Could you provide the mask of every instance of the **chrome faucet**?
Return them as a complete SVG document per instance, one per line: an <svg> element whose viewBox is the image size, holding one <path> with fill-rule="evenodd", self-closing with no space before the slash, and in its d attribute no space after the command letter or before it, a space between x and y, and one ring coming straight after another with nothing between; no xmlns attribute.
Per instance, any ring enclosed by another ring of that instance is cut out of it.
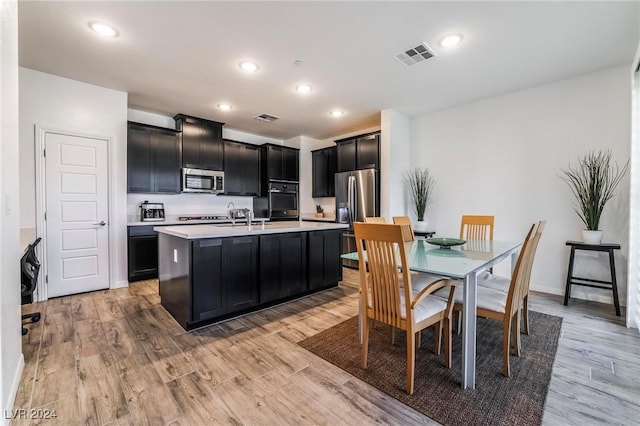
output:
<svg viewBox="0 0 640 426"><path fill-rule="evenodd" d="M253 216L251 209L247 208L242 209L242 210L244 214L247 224L251 224L252 218L252 214Z"/></svg>
<svg viewBox="0 0 640 426"><path fill-rule="evenodd" d="M235 205L233 202L229 202L227 206L228 211L228 215L230 218L232 222L232 225L235 225Z"/></svg>

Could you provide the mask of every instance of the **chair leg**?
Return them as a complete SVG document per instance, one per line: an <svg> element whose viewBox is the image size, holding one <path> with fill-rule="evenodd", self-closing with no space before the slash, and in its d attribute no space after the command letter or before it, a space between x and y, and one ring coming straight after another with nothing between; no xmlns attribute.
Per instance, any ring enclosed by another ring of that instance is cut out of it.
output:
<svg viewBox="0 0 640 426"><path fill-rule="evenodd" d="M444 319L434 325L435 329L435 348L434 352L438 355L440 355L441 351L442 337L442 331L443 323Z"/></svg>
<svg viewBox="0 0 640 426"><path fill-rule="evenodd" d="M462 330L462 311L456 311L456 321L457 319L456 331L457 335L460 335Z"/></svg>
<svg viewBox="0 0 640 426"><path fill-rule="evenodd" d="M364 320L363 323L362 337L361 352L361 368L365 369L367 368L368 354L369 327L369 320Z"/></svg>
<svg viewBox="0 0 640 426"><path fill-rule="evenodd" d="M503 375L510 378L510 368L509 364L510 344L511 328L512 320L509 318L505 318L503 322Z"/></svg>
<svg viewBox="0 0 640 426"><path fill-rule="evenodd" d="M421 346L421 331L418 331L416 334L416 348L420 348Z"/></svg>
<svg viewBox="0 0 640 426"><path fill-rule="evenodd" d="M523 331L525 335L529 335L529 326L528 305L528 295L526 295L523 300L523 306L522 310L523 314Z"/></svg>
<svg viewBox="0 0 640 426"><path fill-rule="evenodd" d="M414 381L415 359L415 336L412 336L409 330L406 331L407 335L406 337L407 343L407 386L406 390L409 395L413 394L414 390Z"/></svg>
<svg viewBox="0 0 640 426"><path fill-rule="evenodd" d="M514 350L514 355L518 357L520 356L521 352L520 329L520 313L518 310L514 316L512 320L513 322L512 327Z"/></svg>
<svg viewBox="0 0 640 426"><path fill-rule="evenodd" d="M444 321L444 328L445 350L445 367L450 369L452 360L452 348L451 350L452 342L452 324L451 319L447 318Z"/></svg>

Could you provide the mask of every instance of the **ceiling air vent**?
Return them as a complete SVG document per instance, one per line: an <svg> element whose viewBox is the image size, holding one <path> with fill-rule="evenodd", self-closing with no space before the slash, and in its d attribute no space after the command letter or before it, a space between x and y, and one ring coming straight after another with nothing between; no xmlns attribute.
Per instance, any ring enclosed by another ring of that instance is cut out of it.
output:
<svg viewBox="0 0 640 426"><path fill-rule="evenodd" d="M436 56L435 52L424 42L417 46L409 49L401 53L394 55L397 60L407 66L411 66L430 58Z"/></svg>
<svg viewBox="0 0 640 426"><path fill-rule="evenodd" d="M254 119L267 123L270 123L274 121L279 119L279 117L267 114L261 114L256 116L255 115Z"/></svg>

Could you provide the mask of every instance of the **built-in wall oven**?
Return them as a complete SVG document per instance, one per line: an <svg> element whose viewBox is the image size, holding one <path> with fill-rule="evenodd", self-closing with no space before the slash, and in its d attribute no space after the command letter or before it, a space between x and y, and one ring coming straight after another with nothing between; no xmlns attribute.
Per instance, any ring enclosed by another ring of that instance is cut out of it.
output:
<svg viewBox="0 0 640 426"><path fill-rule="evenodd" d="M283 220L287 219L294 220L298 220L299 216L298 207L298 182L290 182L270 181L268 188L268 214L270 219L275 220Z"/></svg>

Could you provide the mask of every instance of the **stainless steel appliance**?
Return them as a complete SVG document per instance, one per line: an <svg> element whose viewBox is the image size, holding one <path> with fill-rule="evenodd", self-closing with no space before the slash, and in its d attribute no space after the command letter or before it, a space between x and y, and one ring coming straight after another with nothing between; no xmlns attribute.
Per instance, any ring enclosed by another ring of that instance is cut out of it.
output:
<svg viewBox="0 0 640 426"><path fill-rule="evenodd" d="M197 216L182 216L178 217L179 222L180 221L194 221L215 220L229 220L228 216L224 215L199 215Z"/></svg>
<svg viewBox="0 0 640 426"><path fill-rule="evenodd" d="M150 203L145 200L140 206L141 221L145 222L148 221L165 221L165 214L164 207L163 203Z"/></svg>
<svg viewBox="0 0 640 426"><path fill-rule="evenodd" d="M298 209L298 183L270 181L268 188L268 217L273 220L298 220L299 216Z"/></svg>
<svg viewBox="0 0 640 426"><path fill-rule="evenodd" d="M297 182L269 180L267 190L267 195L262 197L254 197L253 202L253 212L256 217L268 217L271 221L286 220L299 220L299 215L298 204L299 206L298 193L299 186Z"/></svg>
<svg viewBox="0 0 640 426"><path fill-rule="evenodd" d="M335 173L335 182L336 222L349 224L349 230L343 234L343 253L356 252L355 239L353 232L353 222L364 222L365 217L379 216L380 212L380 208L379 171L375 169L365 169L356 171ZM343 260L343 266L357 267L358 261Z"/></svg>
<svg viewBox="0 0 640 426"><path fill-rule="evenodd" d="M182 192L201 193L210 193L215 194L224 192L224 172L220 171L216 171L199 169L183 168L182 171Z"/></svg>

